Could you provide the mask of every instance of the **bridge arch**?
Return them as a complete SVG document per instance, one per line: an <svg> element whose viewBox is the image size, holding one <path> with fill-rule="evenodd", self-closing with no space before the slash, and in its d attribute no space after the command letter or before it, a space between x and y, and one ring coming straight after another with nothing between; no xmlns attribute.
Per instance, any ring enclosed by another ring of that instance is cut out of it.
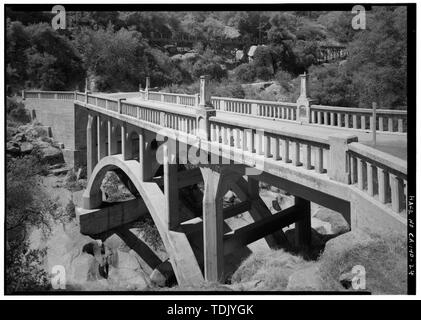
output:
<svg viewBox="0 0 421 320"><path fill-rule="evenodd" d="M94 209L99 207L102 202L102 192L100 187L107 171L118 169L122 170L134 185L145 204L157 228L163 242L179 284L186 285L196 285L204 280L201 270L186 235L182 232L173 231L167 229L166 204L165 197L159 186L153 182L144 182L140 180L141 164L135 160L124 160L122 155L112 155L103 158L95 167L89 179L87 187L83 195L83 205L84 209Z"/></svg>

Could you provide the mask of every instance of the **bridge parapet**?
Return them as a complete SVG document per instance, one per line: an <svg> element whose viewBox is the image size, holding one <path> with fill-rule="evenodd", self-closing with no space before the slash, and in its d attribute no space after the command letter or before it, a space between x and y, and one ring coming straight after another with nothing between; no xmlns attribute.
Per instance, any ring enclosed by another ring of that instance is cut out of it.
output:
<svg viewBox="0 0 421 320"><path fill-rule="evenodd" d="M373 109L361 108L352 108L317 105L311 105L311 123L319 125L341 127L349 129L373 130L373 125L372 121L373 113ZM407 110L402 110L376 109L376 127L378 131L405 133L407 132Z"/></svg>
<svg viewBox="0 0 421 320"><path fill-rule="evenodd" d="M407 189L407 162L388 154L374 149L368 146L353 142L349 144L350 165L351 173L351 183L356 184L358 188L381 203L386 205L390 205L393 211L398 213L406 209Z"/></svg>

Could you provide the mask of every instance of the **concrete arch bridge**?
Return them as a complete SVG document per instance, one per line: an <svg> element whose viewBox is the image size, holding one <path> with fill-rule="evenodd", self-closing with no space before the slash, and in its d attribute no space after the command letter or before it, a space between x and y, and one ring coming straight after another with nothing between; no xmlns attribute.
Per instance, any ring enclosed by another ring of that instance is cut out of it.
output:
<svg viewBox="0 0 421 320"><path fill-rule="evenodd" d="M407 171L404 150L398 149L406 139L406 112L379 109L374 115L371 110L313 105L306 92L306 78L304 74L300 99L295 103L258 101L211 97L208 91L206 77L202 77L200 94L189 95L152 92L147 88L136 93L94 94L87 92L45 92L27 91L23 93L27 107L42 115L42 111L48 104L65 105L72 109L74 134L80 134L85 142L76 143L75 158L86 159L88 181L79 215L82 233L92 235L108 232L148 214L152 217L169 255L169 261L179 284L190 285L205 281L224 281L233 270L236 261L247 254L247 245L261 238L272 248L289 246L283 228L295 222L295 245L308 246L311 240L311 202L340 212L353 228L368 228L376 232L406 232ZM107 171L115 171L136 198L118 203L107 203L100 187ZM295 200L292 206L273 214L259 195L259 181L287 191ZM200 212L195 212L181 195L184 189L198 184L203 195ZM248 211L255 222L231 231L224 220ZM163 264L144 243L134 241L140 253L152 270ZM224 209L222 197L231 189L241 201ZM382 151L369 145L373 130L378 130L377 139L379 146L385 147L392 142L393 148ZM126 232L123 236L130 241L134 235Z"/></svg>

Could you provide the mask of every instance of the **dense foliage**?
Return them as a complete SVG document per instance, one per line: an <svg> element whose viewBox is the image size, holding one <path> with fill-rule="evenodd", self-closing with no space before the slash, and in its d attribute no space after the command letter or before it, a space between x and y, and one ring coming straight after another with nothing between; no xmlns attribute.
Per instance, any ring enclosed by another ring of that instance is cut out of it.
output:
<svg viewBox="0 0 421 320"><path fill-rule="evenodd" d="M233 11L155 12L148 11L138 12L67 12L68 29L55 31L48 25L52 15L44 14L24 15L7 9L7 36L6 69L7 83L11 92L27 87L54 90L66 90L83 89L87 76L92 90L105 91L132 91L144 84L145 76L150 75L152 86L161 88L172 85L189 85L197 81L201 74L207 74L217 82L225 79L238 84L260 81L277 81L285 89L295 84L294 79L304 71L311 72L314 97L324 104L360 107L366 107L376 100L382 108L398 108L406 103L407 49L406 7L375 7L367 13L367 30L353 30L351 23L353 13L336 11L300 12ZM318 64L317 53L322 45L342 45L347 47L348 59L340 63ZM179 37L194 39L192 43L179 42L175 46L157 42L153 39ZM247 54L251 46L264 43L255 50L254 56L249 61ZM235 50L244 51L244 59L235 60ZM188 50L180 53L178 49L188 46Z"/></svg>

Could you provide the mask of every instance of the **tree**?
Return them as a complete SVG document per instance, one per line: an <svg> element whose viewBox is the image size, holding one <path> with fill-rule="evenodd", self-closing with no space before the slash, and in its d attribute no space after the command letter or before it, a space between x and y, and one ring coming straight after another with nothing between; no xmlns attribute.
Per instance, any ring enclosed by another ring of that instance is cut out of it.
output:
<svg viewBox="0 0 421 320"><path fill-rule="evenodd" d="M358 104L362 107L370 107L372 102L376 101L381 108L396 108L406 105L407 91L407 38L406 15L406 7L373 7L373 13L368 16L367 29L358 31L355 35L353 40L348 47L349 53L349 58L347 64L347 70L353 74L353 81L358 91L359 98Z"/></svg>

